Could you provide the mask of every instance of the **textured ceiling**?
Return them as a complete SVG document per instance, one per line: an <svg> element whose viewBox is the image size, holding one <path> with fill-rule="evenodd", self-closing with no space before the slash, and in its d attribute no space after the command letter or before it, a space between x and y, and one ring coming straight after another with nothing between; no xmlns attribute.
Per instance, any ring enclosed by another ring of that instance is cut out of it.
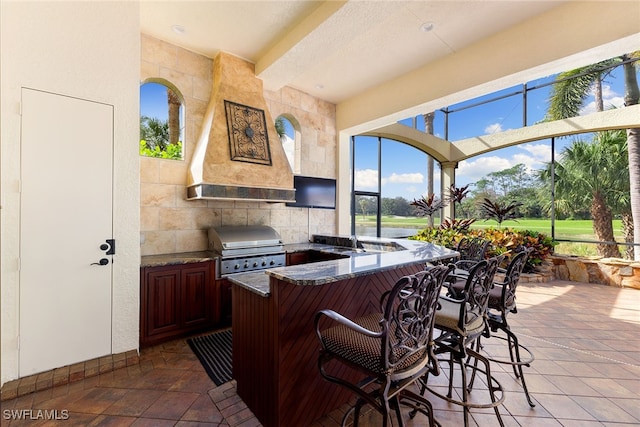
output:
<svg viewBox="0 0 640 427"><path fill-rule="evenodd" d="M336 104L338 129L360 130L390 123L396 120L506 87L591 63L640 48L640 5L639 1L515 0L435 0L413 1L388 0L312 1L184 1L178 0L158 1L142 0L140 4L141 32L212 58L222 50L253 62L258 76L269 91L289 86ZM422 31L424 24L432 24L432 31ZM173 31L176 25L181 27L182 32Z"/></svg>
<svg viewBox="0 0 640 427"><path fill-rule="evenodd" d="M335 103L382 82L394 78L439 58L456 52L468 45L554 7L563 2L549 1L353 1L349 2L285 1L142 1L141 6L141 29L145 33L210 57L223 50L257 63L257 74L265 81L265 88L274 89L288 85ZM427 33L421 30L423 23L433 23L433 30ZM175 25L181 25L185 32L179 35L171 28Z"/></svg>

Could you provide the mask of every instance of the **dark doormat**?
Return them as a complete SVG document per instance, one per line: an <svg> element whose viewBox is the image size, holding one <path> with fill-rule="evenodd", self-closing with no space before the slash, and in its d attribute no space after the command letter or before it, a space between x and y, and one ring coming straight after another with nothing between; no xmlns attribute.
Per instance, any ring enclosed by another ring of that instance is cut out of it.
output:
<svg viewBox="0 0 640 427"><path fill-rule="evenodd" d="M187 342L194 353L198 358L206 371L215 384L218 386L231 380L232 378L232 333L231 329L218 332L204 336L200 336L187 339Z"/></svg>

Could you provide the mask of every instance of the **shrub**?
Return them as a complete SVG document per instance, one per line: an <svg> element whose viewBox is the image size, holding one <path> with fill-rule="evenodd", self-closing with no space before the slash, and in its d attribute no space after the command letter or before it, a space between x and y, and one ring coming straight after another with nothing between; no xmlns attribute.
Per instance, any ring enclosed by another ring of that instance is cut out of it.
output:
<svg viewBox="0 0 640 427"><path fill-rule="evenodd" d="M495 228L461 231L457 229L447 228L425 228L409 239L427 241L443 246L454 249L459 241L464 237L472 238L477 237L484 239L489 240L491 243L487 252L488 257L504 254L508 256L516 249L521 246L534 248L531 253L525 266L525 272L534 272L538 266L540 266L547 257L553 253L553 248L558 243L544 234L536 231L524 230L516 230L509 228L500 229Z"/></svg>
<svg viewBox="0 0 640 427"><path fill-rule="evenodd" d="M154 157L168 159L175 159L179 160L182 159L182 144L180 140L175 144L168 144L165 150L162 150L159 146L155 146L155 148L151 149L145 140L140 140L140 155L150 157Z"/></svg>

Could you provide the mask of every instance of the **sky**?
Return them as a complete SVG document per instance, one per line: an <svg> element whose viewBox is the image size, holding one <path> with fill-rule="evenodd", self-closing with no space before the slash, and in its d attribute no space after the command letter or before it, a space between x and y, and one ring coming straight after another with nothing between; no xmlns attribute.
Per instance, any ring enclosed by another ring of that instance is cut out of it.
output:
<svg viewBox="0 0 640 427"><path fill-rule="evenodd" d="M522 127L523 96L519 95L511 96L485 105L457 111L461 107L474 104L492 97L513 93L517 88L511 88L500 92L448 107L455 112L449 114L449 140L454 141L471 137L495 133ZM382 155L382 197L403 197L409 201L427 194L426 173L426 154L398 142L383 140ZM460 162L456 171L456 185L459 187L476 182L491 172L497 172L522 163L531 171L541 169L551 160L551 140L541 140L495 151ZM377 191L377 159L376 138L359 137L356 143L356 190ZM527 123L531 125L541 120L546 113L551 86L528 91L527 98ZM605 108L623 106L624 84L621 67L619 67L603 83L603 95ZM434 123L434 133L439 137L444 138L444 113L437 111ZM594 97L590 95L580 113L581 115L596 112ZM575 137L569 138L556 138L555 145L556 157ZM436 171L434 181L434 188L437 195L440 184L440 173L436 163ZM529 87L534 87L547 82L554 81L552 77L529 82ZM400 122L412 127L412 118ZM425 130L421 119L417 121L418 129Z"/></svg>

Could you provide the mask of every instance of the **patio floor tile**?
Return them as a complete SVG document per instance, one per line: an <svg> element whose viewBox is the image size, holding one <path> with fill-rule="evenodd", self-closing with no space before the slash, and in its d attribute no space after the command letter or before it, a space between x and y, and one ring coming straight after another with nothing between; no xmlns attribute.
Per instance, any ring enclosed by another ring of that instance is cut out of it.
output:
<svg viewBox="0 0 640 427"><path fill-rule="evenodd" d="M518 287L518 313L510 315L509 320L512 329L536 357L530 366L523 369L535 408L529 407L524 393L510 366L492 363L492 372L505 388L505 402L498 408L506 426L551 427L636 426L640 424L640 406L637 399L640 394L640 291L564 281L538 284L524 283ZM2 409L12 411L39 410L68 410L70 418L64 425L105 425L141 427L198 426L256 427L261 425L237 394L235 380L216 387L183 339L141 350L137 364L47 388L51 375L40 375L21 385L24 389L32 387L36 392L2 401ZM459 427L463 420L462 408L427 393L437 419L443 427ZM499 425L492 409L471 409L470 427L487 427ZM337 427L349 405L343 405L313 423L312 427ZM365 410L359 425L366 427L381 426L381 416L372 410ZM9 419L2 417L0 425L13 427L49 425L41 421ZM495 356L501 354L503 342L490 338L483 341L484 351ZM429 378L429 386L446 393L447 374ZM486 384L478 380L471 395L474 400L485 401ZM420 415L411 420L405 412L406 426L411 427L426 426L426 418Z"/></svg>

